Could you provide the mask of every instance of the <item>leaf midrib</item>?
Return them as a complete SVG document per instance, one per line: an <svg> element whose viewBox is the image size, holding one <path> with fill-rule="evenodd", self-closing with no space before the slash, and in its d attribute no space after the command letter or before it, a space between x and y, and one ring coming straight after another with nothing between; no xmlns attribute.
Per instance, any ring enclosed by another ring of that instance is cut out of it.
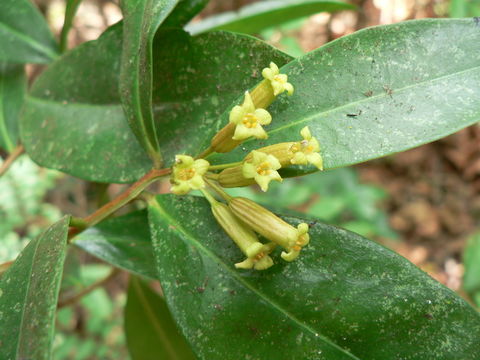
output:
<svg viewBox="0 0 480 360"><path fill-rule="evenodd" d="M303 323L296 317L281 306L269 298L269 297L252 286L240 276L237 272L232 269L217 256L195 239L195 237L190 234L171 216L167 212L156 199L150 205L159 211L164 216L167 221L173 225L173 230L179 232L194 246L201 250L210 258L215 261L229 273L238 283L251 292L256 295L283 315L288 318L299 327L305 329L319 339L354 359L359 360L356 356L348 352L309 326Z"/></svg>
<svg viewBox="0 0 480 360"><path fill-rule="evenodd" d="M8 32L12 33L13 35L14 36L18 38L25 43L26 43L32 48L47 56L49 59L54 60L57 58L57 54L47 47L45 46L41 43L35 40L35 39L25 35L13 28L5 24L0 22L0 28L4 28Z"/></svg>
<svg viewBox="0 0 480 360"><path fill-rule="evenodd" d="M379 95L368 97L343 105L320 112L319 112L297 121L291 122L283 126L267 131L268 134L272 134L291 127L300 124L311 121L311 120L316 118L339 110L374 100L375 99L384 98L390 96L385 91ZM410 85L405 86L401 88L396 89L392 89L394 94L403 92L411 88L417 87L421 87L427 84L442 81L451 77L469 72L480 69L480 65L471 68L438 77ZM249 142L253 140L249 140L245 142Z"/></svg>

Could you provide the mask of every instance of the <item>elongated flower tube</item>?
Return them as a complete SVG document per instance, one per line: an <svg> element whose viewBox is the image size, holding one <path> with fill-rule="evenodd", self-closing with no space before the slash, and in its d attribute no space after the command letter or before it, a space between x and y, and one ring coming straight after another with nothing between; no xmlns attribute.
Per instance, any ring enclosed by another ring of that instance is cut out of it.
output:
<svg viewBox="0 0 480 360"><path fill-rule="evenodd" d="M288 95L292 95L294 91L293 85L288 82L288 76L285 74L280 74L278 66L275 63L271 62L268 68L264 68L262 71L262 75L265 79L270 81L272 87L274 92L274 95L277 96L283 92L287 90Z"/></svg>
<svg viewBox="0 0 480 360"><path fill-rule="evenodd" d="M273 261L268 254L272 252L276 245L275 243L263 244L258 241L256 234L245 224L240 221L232 212L227 205L217 201L211 202L213 214L217 221L229 236L237 245L240 249L248 258L243 261L235 264L236 268L261 270L265 270L273 265Z"/></svg>
<svg viewBox="0 0 480 360"><path fill-rule="evenodd" d="M183 195L194 189L200 189L206 186L202 177L206 172L210 165L208 161L202 159L196 160L187 155L176 155L175 160L176 161L172 172L171 181L172 185L171 189L172 193L179 195Z"/></svg>
<svg viewBox="0 0 480 360"><path fill-rule="evenodd" d="M261 188L264 192L268 190L268 186L270 181L274 180L282 182L282 178L276 170L281 169L281 164L275 156L266 154L258 151L252 151L252 158L251 162L245 162L242 168L243 176L248 179L248 178L252 178L259 184Z"/></svg>
<svg viewBox="0 0 480 360"><path fill-rule="evenodd" d="M287 261L292 261L296 259L303 247L309 243L308 224L304 223L299 224L296 228L281 219L265 208L246 198L237 197L230 199L228 204L234 215L250 227L256 232L273 242L283 247L286 251L282 252L281 257Z"/></svg>

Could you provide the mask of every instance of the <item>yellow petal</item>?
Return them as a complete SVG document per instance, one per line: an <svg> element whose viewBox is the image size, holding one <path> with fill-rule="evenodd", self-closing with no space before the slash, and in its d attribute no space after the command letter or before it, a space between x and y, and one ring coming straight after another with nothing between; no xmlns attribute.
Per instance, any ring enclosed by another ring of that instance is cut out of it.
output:
<svg viewBox="0 0 480 360"><path fill-rule="evenodd" d="M275 156L270 154L266 157L266 161L270 164L270 168L274 170L277 170L281 168L281 165L279 161Z"/></svg>
<svg viewBox="0 0 480 360"><path fill-rule="evenodd" d="M304 153L299 151L295 153L293 158L291 159L291 163L294 164L307 164L307 159Z"/></svg>
<svg viewBox="0 0 480 360"><path fill-rule="evenodd" d="M245 111L244 110L241 106L237 105L235 106L234 106L230 112L229 117L229 122L232 123L237 124L241 124L245 115Z"/></svg>
<svg viewBox="0 0 480 360"><path fill-rule="evenodd" d="M191 188L190 187L187 182L183 181L181 182L177 183L179 184L172 185L171 189L172 193L176 194L177 195L183 195L189 192Z"/></svg>
<svg viewBox="0 0 480 360"><path fill-rule="evenodd" d="M189 167L193 164L194 160L191 156L185 155L176 155L175 158L175 162L176 162L175 166L180 168L184 168Z"/></svg>
<svg viewBox="0 0 480 360"><path fill-rule="evenodd" d="M270 68L274 74L275 75L277 75L279 73L279 69L277 65L273 62L270 62L269 67L270 65Z"/></svg>
<svg viewBox="0 0 480 360"><path fill-rule="evenodd" d="M290 96L293 95L294 91L294 88L292 84L287 82L287 83L284 84L284 89L288 92L286 93Z"/></svg>
<svg viewBox="0 0 480 360"><path fill-rule="evenodd" d="M193 178L188 181L189 184L192 189L198 189L203 188L205 187L205 183L203 179L200 175L195 175Z"/></svg>
<svg viewBox="0 0 480 360"><path fill-rule="evenodd" d="M318 152L317 152L310 154L306 155L306 157L307 161L315 166L320 170L323 170L323 160L321 156Z"/></svg>
<svg viewBox="0 0 480 360"><path fill-rule="evenodd" d="M273 265L273 261L270 256L267 255L255 263L254 264L254 269L257 270L263 270L267 269Z"/></svg>
<svg viewBox="0 0 480 360"><path fill-rule="evenodd" d="M235 129L234 136L231 138L234 140L244 140L250 137L251 135L251 131L241 123L239 125L238 123Z"/></svg>
<svg viewBox="0 0 480 360"><path fill-rule="evenodd" d="M270 114L267 110L263 109L256 109L254 113L254 114L257 118L258 122L262 125L267 125L271 123L272 118Z"/></svg>
<svg viewBox="0 0 480 360"><path fill-rule="evenodd" d="M249 269L253 268L254 264L253 260L248 258L242 262L234 264L236 268L245 269Z"/></svg>
<svg viewBox="0 0 480 360"><path fill-rule="evenodd" d="M286 261L290 262L294 260L299 256L300 253L301 252L292 250L288 252L289 253L283 252L281 253L281 257Z"/></svg>
<svg viewBox="0 0 480 360"><path fill-rule="evenodd" d="M268 176L265 176L257 174L256 173L255 180L260 187L263 192L266 192L268 189L269 184L272 179Z"/></svg>
<svg viewBox="0 0 480 360"><path fill-rule="evenodd" d="M255 167L253 164L249 163L244 163L242 169L242 173L245 178L254 178L256 174Z"/></svg>
<svg viewBox="0 0 480 360"><path fill-rule="evenodd" d="M277 80L284 84L287 82L288 78L289 77L285 74L278 74L276 77Z"/></svg>
<svg viewBox="0 0 480 360"><path fill-rule="evenodd" d="M252 136L258 139L267 139L268 137L268 135L263 128L259 125L256 126L256 127L249 129L250 131L251 136Z"/></svg>
<svg viewBox="0 0 480 360"><path fill-rule="evenodd" d="M255 111L255 107L250 95L248 91L246 91L245 94L245 98L242 107L246 114L247 113L252 113Z"/></svg>
<svg viewBox="0 0 480 360"><path fill-rule="evenodd" d="M312 137L311 133L308 126L305 126L300 132L301 136L306 140L310 140Z"/></svg>
<svg viewBox="0 0 480 360"><path fill-rule="evenodd" d="M210 165L209 162L203 159L197 159L199 160L195 160L192 166L196 171L197 174L200 175L204 175L207 171Z"/></svg>
<svg viewBox="0 0 480 360"><path fill-rule="evenodd" d="M252 151L253 163L254 165L258 165L259 164L267 159L268 155L262 152L253 150L255 151Z"/></svg>
<svg viewBox="0 0 480 360"><path fill-rule="evenodd" d="M264 68L262 71L262 75L265 79L269 80L273 80L273 75L274 77L273 71L269 68Z"/></svg>
<svg viewBox="0 0 480 360"><path fill-rule="evenodd" d="M274 91L274 95L276 96L280 94L284 91L284 87L283 84L277 81L273 80L271 83L272 86Z"/></svg>

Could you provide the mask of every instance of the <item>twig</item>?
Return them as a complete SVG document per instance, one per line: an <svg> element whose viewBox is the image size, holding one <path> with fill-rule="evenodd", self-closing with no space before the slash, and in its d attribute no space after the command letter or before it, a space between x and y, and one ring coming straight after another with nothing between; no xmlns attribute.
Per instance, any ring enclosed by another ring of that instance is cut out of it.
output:
<svg viewBox="0 0 480 360"><path fill-rule="evenodd" d="M1 165L0 168L0 176L1 176L9 169L12 164L18 157L24 153L24 149L23 145L18 145L13 151L5 160Z"/></svg>
<svg viewBox="0 0 480 360"><path fill-rule="evenodd" d="M121 272L118 268L114 268L107 277L96 282L88 286L78 293L69 298L58 302L57 308L59 309L73 304L80 300L84 296L88 294L97 288L107 283L115 277Z"/></svg>

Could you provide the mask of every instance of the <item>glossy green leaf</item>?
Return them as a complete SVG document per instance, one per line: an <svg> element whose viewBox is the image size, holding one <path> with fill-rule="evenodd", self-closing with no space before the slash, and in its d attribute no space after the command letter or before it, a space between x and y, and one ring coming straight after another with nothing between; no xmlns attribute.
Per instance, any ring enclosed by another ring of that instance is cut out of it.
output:
<svg viewBox="0 0 480 360"><path fill-rule="evenodd" d="M121 26L117 25L111 28L97 40L83 44L64 55L42 73L34 84L27 99L21 121L21 132L22 142L31 158L42 166L57 169L87 180L103 182L132 182L140 177L151 168L151 162L137 142L126 121L120 102L118 92L118 75L120 71L120 59L122 39Z"/></svg>
<svg viewBox="0 0 480 360"><path fill-rule="evenodd" d="M157 360L161 359L176 360L185 360L196 359L182 335L180 334L164 300L147 285L137 278L131 277L129 282L127 303L125 309L125 331L127 344L132 360Z"/></svg>
<svg viewBox="0 0 480 360"><path fill-rule="evenodd" d="M23 65L17 65L0 62L0 147L10 152L15 148L18 137L18 128L19 114L23 101L27 86L27 80L25 74Z"/></svg>
<svg viewBox="0 0 480 360"><path fill-rule="evenodd" d="M57 57L57 46L46 22L38 10L30 0L1 0L0 5L0 61L6 61L16 63L49 63Z"/></svg>
<svg viewBox="0 0 480 360"><path fill-rule="evenodd" d="M193 34L197 34L213 30L226 30L251 34L256 33L266 28L277 25L287 21L321 12L331 12L343 10L351 10L357 8L353 5L340 1L331 0L329 1L307 0L269 0L254 3L246 6L237 11L228 12L215 15L198 22L187 25L186 30Z"/></svg>
<svg viewBox="0 0 480 360"><path fill-rule="evenodd" d="M120 71L121 37L121 27L117 24L97 40L81 45L50 66L36 81L27 100L21 123L22 141L32 159L43 166L57 169L88 180L103 182L131 182L139 178L153 166L131 132L122 110L118 94L118 75ZM291 58L260 40L246 36L222 32L215 32L193 38L181 30L173 30L159 33L155 42L153 98L157 132L168 164L178 152L199 152L201 146L213 136L218 126L212 126L215 120L232 101L259 80L258 70L265 66L271 59L283 65Z"/></svg>
<svg viewBox="0 0 480 360"><path fill-rule="evenodd" d="M224 32L214 32L192 37L180 30L158 32L155 42L155 53L154 72L155 76L154 93L154 112L161 149L167 165L172 163L175 155L181 153L196 155L209 145L210 140L218 130L219 125L216 121L228 105L247 89L257 83L261 77L261 69L271 61L284 65L292 58L262 41L249 36Z"/></svg>
<svg viewBox="0 0 480 360"><path fill-rule="evenodd" d="M8 270L0 279L0 337L1 341L0 352L0 359L31 359L46 360L51 359L51 354L54 331L54 321L66 250L69 219L67 215L29 243Z"/></svg>
<svg viewBox="0 0 480 360"><path fill-rule="evenodd" d="M233 265L244 258L211 216L207 201L200 198L163 195L151 203L149 217L155 254L161 283L172 314L201 359L263 359L267 358L298 359L474 359L480 358L480 315L456 294L433 279L402 257L376 243L348 231L310 220L310 243L295 262L287 263L282 261L277 250L273 256L275 265L266 271L236 270ZM306 220L289 217L285 220L294 225Z"/></svg>
<svg viewBox="0 0 480 360"><path fill-rule="evenodd" d="M166 18L164 22L161 26L164 28L171 27L182 27L186 24L196 15L203 9L210 0L179 0L177 5L170 15Z"/></svg>
<svg viewBox="0 0 480 360"><path fill-rule="evenodd" d="M74 239L74 244L82 249L103 260L115 266L153 279L157 277L153 255L146 211L137 211L121 216L105 220L94 227L86 230L78 235Z"/></svg>
<svg viewBox="0 0 480 360"><path fill-rule="evenodd" d="M306 125L320 142L326 169L346 166L398 152L436 140L470 125L480 120L480 26L473 20L427 19L365 29L341 38L289 63L281 71L289 75L289 81L295 86L295 93L290 97L283 95L269 109L273 117L272 124L268 126L269 139L265 141L249 141L242 144L243 148L223 158L235 161L244 155L245 149L249 150L270 144L301 139L299 132Z"/></svg>
<svg viewBox="0 0 480 360"><path fill-rule="evenodd" d="M124 17L122 55L120 74L120 98L130 126L137 139L156 165L161 165L162 161L152 113L152 45L155 34L160 25L177 4L178 0L123 0L121 4Z"/></svg>

